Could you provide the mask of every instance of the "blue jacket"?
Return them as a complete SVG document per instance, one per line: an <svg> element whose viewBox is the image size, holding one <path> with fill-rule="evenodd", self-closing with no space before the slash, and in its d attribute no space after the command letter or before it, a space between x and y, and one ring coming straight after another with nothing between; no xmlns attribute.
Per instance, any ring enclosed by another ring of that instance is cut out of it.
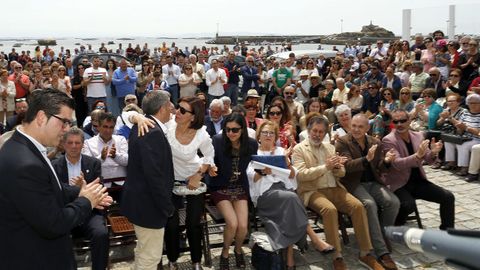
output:
<svg viewBox="0 0 480 270"><path fill-rule="evenodd" d="M258 71L256 67L251 67L251 71L249 66L247 65L246 65L241 68L241 73L243 78L242 93L246 93L249 89L254 89L258 90L259 89L258 80ZM252 82L254 83L254 87L252 87Z"/></svg>
<svg viewBox="0 0 480 270"><path fill-rule="evenodd" d="M225 144L222 134L218 134L213 137L212 141L214 148L215 152L215 156L214 158L215 164L218 169L216 177L210 177L208 183L210 190L214 191L228 186L230 178L232 174L232 160L231 156L225 153ZM239 161L240 181L244 189L248 195L249 190L249 186L246 171L248 165L251 160L251 155L256 154L258 147L258 143L253 139L249 138L249 146L240 146L249 148L249 154L246 156L241 156Z"/></svg>
<svg viewBox="0 0 480 270"><path fill-rule="evenodd" d="M128 94L135 94L135 92L137 77L135 70L133 68L127 67L127 71L122 71L119 66L114 72L113 75L112 82L116 87L117 97L124 97ZM128 81L124 79L126 75L130 76Z"/></svg>
<svg viewBox="0 0 480 270"><path fill-rule="evenodd" d="M401 81L399 77L395 75L394 74L393 84L392 82L392 87L395 92L395 93L399 94L400 90L402 87ZM387 83L388 81L387 76L384 76L382 80L382 88L383 88L387 87Z"/></svg>

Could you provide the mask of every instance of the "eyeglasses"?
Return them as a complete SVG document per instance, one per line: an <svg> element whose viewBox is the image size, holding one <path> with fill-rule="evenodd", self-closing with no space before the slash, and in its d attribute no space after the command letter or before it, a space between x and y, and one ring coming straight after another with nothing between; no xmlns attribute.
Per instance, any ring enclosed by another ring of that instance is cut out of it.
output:
<svg viewBox="0 0 480 270"><path fill-rule="evenodd" d="M275 111L270 111L269 114L271 116L278 116L282 115L282 112L281 111L273 112Z"/></svg>
<svg viewBox="0 0 480 270"><path fill-rule="evenodd" d="M251 60L245 62L251 63L255 62Z"/></svg>
<svg viewBox="0 0 480 270"><path fill-rule="evenodd" d="M255 106L246 106L245 109L248 110L255 110L258 108Z"/></svg>
<svg viewBox="0 0 480 270"><path fill-rule="evenodd" d="M135 102L138 100L136 98L132 98L131 99L127 99L124 101L129 103L131 102Z"/></svg>
<svg viewBox="0 0 480 270"><path fill-rule="evenodd" d="M63 128L70 127L73 125L72 121L68 119L57 116L52 114L51 116L61 121L63 125Z"/></svg>
<svg viewBox="0 0 480 270"><path fill-rule="evenodd" d="M410 95L410 93L408 92L402 92L399 94L404 95Z"/></svg>
<svg viewBox="0 0 480 270"><path fill-rule="evenodd" d="M450 77L459 77L459 75L457 74L450 74Z"/></svg>
<svg viewBox="0 0 480 270"><path fill-rule="evenodd" d="M465 43L461 43L461 45L468 45L470 43L467 42L463 42Z"/></svg>
<svg viewBox="0 0 480 270"><path fill-rule="evenodd" d="M192 70L192 68L185 68L185 70Z"/></svg>
<svg viewBox="0 0 480 270"><path fill-rule="evenodd" d="M178 110L179 110L181 114L186 114L187 112L193 114L193 112L188 110L183 107L182 107L178 104L174 107Z"/></svg>
<svg viewBox="0 0 480 270"><path fill-rule="evenodd" d="M457 100L448 100L445 102L450 103L457 102Z"/></svg>
<svg viewBox="0 0 480 270"><path fill-rule="evenodd" d="M439 74L437 74L436 74L433 73L428 75L432 76L437 76Z"/></svg>
<svg viewBox="0 0 480 270"><path fill-rule="evenodd" d="M15 67L15 69L22 69L22 67Z"/></svg>
<svg viewBox="0 0 480 270"><path fill-rule="evenodd" d="M391 121L395 124L397 124L401 123L402 124L407 122L409 120L407 119L401 119L397 120L393 120Z"/></svg>
<svg viewBox="0 0 480 270"><path fill-rule="evenodd" d="M260 134L264 136L270 137L275 135L275 132L271 131L261 131Z"/></svg>
<svg viewBox="0 0 480 270"><path fill-rule="evenodd" d="M226 133L232 132L233 133L239 133L241 129L241 128L238 127L234 128L230 128L226 127L225 129Z"/></svg>
<svg viewBox="0 0 480 270"><path fill-rule="evenodd" d="M284 95L294 95L294 93L292 92L284 92Z"/></svg>
<svg viewBox="0 0 480 270"><path fill-rule="evenodd" d="M103 110L107 107L103 106L96 106L95 108L101 110Z"/></svg>
<svg viewBox="0 0 480 270"><path fill-rule="evenodd" d="M391 93L385 93L382 95L387 96L391 96Z"/></svg>

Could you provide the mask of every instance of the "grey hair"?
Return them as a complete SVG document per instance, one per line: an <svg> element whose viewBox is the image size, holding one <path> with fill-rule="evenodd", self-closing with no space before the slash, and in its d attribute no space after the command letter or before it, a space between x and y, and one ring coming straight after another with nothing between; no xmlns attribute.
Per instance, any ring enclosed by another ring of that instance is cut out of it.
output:
<svg viewBox="0 0 480 270"><path fill-rule="evenodd" d="M336 82L339 83L345 83L345 79L344 78L340 78L340 77L336 79Z"/></svg>
<svg viewBox="0 0 480 270"><path fill-rule="evenodd" d="M475 93L473 94L471 94L467 96L466 100L466 104L469 105L470 105L470 103L475 101L480 102L480 95Z"/></svg>
<svg viewBox="0 0 480 270"><path fill-rule="evenodd" d="M215 99L211 101L209 108L212 109L212 107L216 106L220 107L223 112L224 108L224 105L222 100L220 99Z"/></svg>
<svg viewBox="0 0 480 270"><path fill-rule="evenodd" d="M153 115L157 114L161 107L162 107L166 104L170 104L170 96L169 92L162 90L155 90L157 91L152 91L147 93L143 99L142 102L142 108L145 114L148 115Z"/></svg>
<svg viewBox="0 0 480 270"><path fill-rule="evenodd" d="M315 124L320 124L324 125L325 129L325 131L328 131L329 123L329 121L323 117L321 116L314 116L310 118L308 123L307 124L307 130L310 131Z"/></svg>
<svg viewBox="0 0 480 270"><path fill-rule="evenodd" d="M224 103L226 103L231 104L231 100L228 96L224 96L219 99Z"/></svg>
<svg viewBox="0 0 480 270"><path fill-rule="evenodd" d="M413 61L412 64L412 66L418 67L423 69L423 65L424 66L422 62L420 61Z"/></svg>
<svg viewBox="0 0 480 270"><path fill-rule="evenodd" d="M63 136L63 140L66 141L69 136L80 136L81 138L82 144L84 141L84 131L79 128L75 126L73 127L71 127Z"/></svg>
<svg viewBox="0 0 480 270"><path fill-rule="evenodd" d="M347 112L351 115L351 109L348 105L344 104L342 104L338 106L335 111L335 114L338 118L342 113Z"/></svg>

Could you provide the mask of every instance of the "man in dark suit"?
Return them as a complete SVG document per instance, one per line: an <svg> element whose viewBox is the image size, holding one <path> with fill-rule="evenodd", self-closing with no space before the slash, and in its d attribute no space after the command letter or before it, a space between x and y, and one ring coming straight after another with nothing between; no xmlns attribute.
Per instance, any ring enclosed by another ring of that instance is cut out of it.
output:
<svg viewBox="0 0 480 270"><path fill-rule="evenodd" d="M395 157L392 150L384 155L381 141L373 137L366 134L369 128L369 121L367 116L363 114L356 114L351 121L351 133L339 138L336 143L336 151L341 155L348 158L345 164L345 176L340 179L340 181L352 195L362 202L366 209L370 236L374 250L379 261L385 269L391 270L398 269L390 256L389 251L383 237L382 230L383 226L393 226L400 206L399 200L383 183L381 179L381 173L386 171Z"/></svg>
<svg viewBox="0 0 480 270"><path fill-rule="evenodd" d="M161 90L149 92L143 99L142 108L145 114L155 122L155 127L142 137L138 137L138 125L133 126L129 140L127 179L124 185L123 196L121 207L123 213L133 224L138 241L135 250L135 269L156 270L161 258L163 250L164 230L168 218L173 215L175 208L172 202L172 194L174 179L174 175L171 148L165 134L167 130L165 124L170 118L171 106L169 92Z"/></svg>
<svg viewBox="0 0 480 270"><path fill-rule="evenodd" d="M212 137L215 135L219 133L222 128L223 121L223 117L222 115L224 107L223 102L219 99L215 99L210 103L209 110L209 114L210 115L205 118L205 124L207 132Z"/></svg>
<svg viewBox="0 0 480 270"><path fill-rule="evenodd" d="M16 130L11 139L6 142L0 151L0 171L2 175L0 179L0 233L2 240L0 247L0 260L3 269L76 269L70 234L71 229L79 225L88 219L93 208L102 205L107 206L109 201L104 189L96 180L89 184L83 184L81 188L63 185L59 180L46 155L46 146L56 146L59 142L62 135L68 130L72 123L71 118L74 106L73 100L64 93L53 89L33 91L29 98L29 106L23 125Z"/></svg>
<svg viewBox="0 0 480 270"><path fill-rule="evenodd" d="M9 131L13 129L17 124L20 124L24 117L24 115L28 108L28 104L27 103L26 98L15 99L15 115L8 117L6 122L5 131Z"/></svg>
<svg viewBox="0 0 480 270"><path fill-rule="evenodd" d="M96 158L81 154L84 141L83 131L77 127L73 127L63 135L63 146L66 154L52 162L54 168L60 181L66 185L75 186L80 186L84 179L88 184L101 176L101 162ZM94 209L87 221L72 230L73 235L80 235L85 237L90 240L90 244L92 257L92 270L103 270L107 268L108 264L109 241L105 218L102 212Z"/></svg>
<svg viewBox="0 0 480 270"><path fill-rule="evenodd" d="M243 83L241 93L242 91L243 97L244 99L246 95L249 89L255 89L258 91L259 87L258 82L258 78L259 80L260 76L257 69L254 64L254 59L251 55L246 58L246 65L241 68L241 72L243 79Z"/></svg>

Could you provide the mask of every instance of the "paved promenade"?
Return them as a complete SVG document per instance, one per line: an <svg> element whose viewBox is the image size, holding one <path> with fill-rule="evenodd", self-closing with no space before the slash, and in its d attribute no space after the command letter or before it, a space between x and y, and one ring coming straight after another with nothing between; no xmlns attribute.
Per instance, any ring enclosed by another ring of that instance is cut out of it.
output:
<svg viewBox="0 0 480 270"><path fill-rule="evenodd" d="M480 182L467 183L461 178L451 173L440 170L433 170L426 166L424 166L428 175L428 179L441 186L448 189L453 192L456 198L456 228L470 230L480 230ZM447 266L439 259L412 251L404 246L397 244L392 244L393 251L392 256L400 269L454 269ZM303 254L296 250L295 257L298 270L307 270L305 269L318 270L323 269L328 270L332 269L332 260L330 255L322 255L311 248ZM430 229L436 229L439 225L439 212L438 205L419 200L417 203L424 227ZM133 264L133 246L118 248L111 250L111 257L118 259L131 257L125 261L112 264L112 269L117 270L130 270ZM350 244L346 245L344 249L344 254L348 267L353 270L365 268L359 264L356 259L358 256L358 248L353 230L349 229ZM212 250L213 260L214 267L205 269L218 269L218 262L221 249L217 248ZM88 264L88 254L78 257L78 258L80 269L84 270L89 269ZM181 269L188 269L189 255L185 254L180 259L185 264L181 264ZM247 254L247 261L250 262L250 249L244 247ZM233 258L233 253L231 259L231 269L235 269ZM416 223L410 221L409 226L416 227ZM324 239L323 233L318 234ZM247 269L253 269L249 264Z"/></svg>

